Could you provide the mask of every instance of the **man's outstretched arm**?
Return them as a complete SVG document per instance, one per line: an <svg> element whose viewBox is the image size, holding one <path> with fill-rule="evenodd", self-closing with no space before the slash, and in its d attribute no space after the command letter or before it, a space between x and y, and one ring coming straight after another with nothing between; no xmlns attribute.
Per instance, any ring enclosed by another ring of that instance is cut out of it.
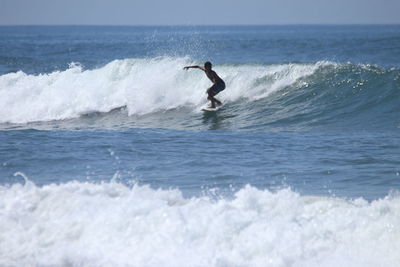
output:
<svg viewBox="0 0 400 267"><path fill-rule="evenodd" d="M205 69L204 68L200 66L195 65L193 66L186 66L182 69L186 70L190 68L197 68L202 70L205 71Z"/></svg>

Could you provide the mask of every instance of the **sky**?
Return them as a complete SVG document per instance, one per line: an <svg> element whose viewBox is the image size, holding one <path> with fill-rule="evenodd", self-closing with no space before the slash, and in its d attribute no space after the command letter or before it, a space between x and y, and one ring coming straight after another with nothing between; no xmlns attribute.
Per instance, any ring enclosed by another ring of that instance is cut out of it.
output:
<svg viewBox="0 0 400 267"><path fill-rule="evenodd" d="M214 25L291 24L400 24L400 0L251 0L138 0L0 0L0 25Z"/></svg>

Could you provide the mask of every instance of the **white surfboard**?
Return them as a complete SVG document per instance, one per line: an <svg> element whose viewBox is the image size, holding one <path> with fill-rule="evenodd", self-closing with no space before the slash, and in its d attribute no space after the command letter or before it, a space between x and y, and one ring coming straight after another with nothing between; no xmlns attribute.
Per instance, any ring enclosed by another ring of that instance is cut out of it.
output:
<svg viewBox="0 0 400 267"><path fill-rule="evenodd" d="M205 106L201 108L202 111L213 112L218 110L223 106L221 105L219 106L215 106L217 107L213 108L209 106Z"/></svg>

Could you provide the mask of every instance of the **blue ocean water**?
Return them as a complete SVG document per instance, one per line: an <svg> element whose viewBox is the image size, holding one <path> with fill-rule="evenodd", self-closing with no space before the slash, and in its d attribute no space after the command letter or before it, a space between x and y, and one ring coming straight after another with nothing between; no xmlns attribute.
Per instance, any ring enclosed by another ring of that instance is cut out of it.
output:
<svg viewBox="0 0 400 267"><path fill-rule="evenodd" d="M0 26L0 265L16 266L324 266L400 266L400 230L400 25L322 26L299 25L295 26L117 26ZM201 70L182 70L185 65L201 65L209 60L228 87L217 96L225 105L215 113L203 112L199 109L207 103L205 90L212 85Z"/></svg>

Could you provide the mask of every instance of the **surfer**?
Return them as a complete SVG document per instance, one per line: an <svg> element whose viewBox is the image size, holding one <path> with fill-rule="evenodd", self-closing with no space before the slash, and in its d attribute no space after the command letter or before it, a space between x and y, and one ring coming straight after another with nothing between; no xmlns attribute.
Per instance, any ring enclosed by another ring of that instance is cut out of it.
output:
<svg viewBox="0 0 400 267"><path fill-rule="evenodd" d="M225 89L225 82L218 76L216 72L212 70L212 66L211 62L206 61L208 62L205 62L204 67L198 66L186 66L182 69L188 70L186 69L193 68L197 68L203 70L208 78L213 82L213 84L209 89L208 87L207 92L208 96L207 99L211 101L211 108L215 108L217 103L217 105L222 105L222 102L215 98L215 94L216 96L217 94Z"/></svg>

